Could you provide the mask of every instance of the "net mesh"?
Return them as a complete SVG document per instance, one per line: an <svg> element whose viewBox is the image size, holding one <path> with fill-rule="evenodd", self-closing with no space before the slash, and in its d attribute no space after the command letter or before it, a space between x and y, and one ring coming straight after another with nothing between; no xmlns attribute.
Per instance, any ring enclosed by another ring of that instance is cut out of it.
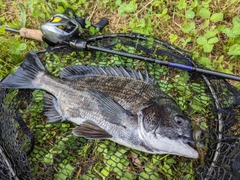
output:
<svg viewBox="0 0 240 180"><path fill-rule="evenodd" d="M68 65L83 64L105 66L118 66L129 67L143 71L147 71L155 80L159 89L174 98L185 113L192 121L194 139L197 143L196 147L200 156L197 160L171 155L152 155L128 148L107 140L88 140L74 136L71 131L76 125L70 122L56 123L47 123L46 118L42 115L44 90L11 90L1 89L0 94L0 179L59 179L63 180L70 179L239 179L240 157L239 137L240 133L239 122L239 92L226 80L162 66L158 64L147 62L108 53L96 51L61 49L57 50L48 49L48 51L39 55L47 69L53 76L58 76L58 72ZM157 39L136 34L117 34L93 37L86 40L89 45L95 46L167 61L196 66L190 55L186 52ZM34 139L34 148L31 146Z"/></svg>

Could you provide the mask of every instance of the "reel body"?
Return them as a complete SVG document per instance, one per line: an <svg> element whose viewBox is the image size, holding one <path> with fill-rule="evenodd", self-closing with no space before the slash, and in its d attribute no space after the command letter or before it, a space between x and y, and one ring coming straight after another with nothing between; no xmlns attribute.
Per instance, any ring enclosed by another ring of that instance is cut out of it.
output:
<svg viewBox="0 0 240 180"><path fill-rule="evenodd" d="M43 35L43 40L47 42L47 43L60 44L64 42L65 41L70 41L73 37L77 37L81 35L83 32L81 25L77 22L74 18L64 14L56 14L48 21L42 25L41 26L40 28Z"/></svg>
<svg viewBox="0 0 240 180"><path fill-rule="evenodd" d="M83 28L86 28L86 18L81 18L77 16L75 12L71 9L67 8L65 12L62 14L57 14L55 15L49 20L45 23L41 25L40 29L43 35L42 39L46 42L51 46L58 44L67 44L71 40L79 38L82 34L83 32ZM102 31L105 26L109 24L108 19L104 18L101 18L99 22L95 24L91 24L91 27L92 26L99 31Z"/></svg>

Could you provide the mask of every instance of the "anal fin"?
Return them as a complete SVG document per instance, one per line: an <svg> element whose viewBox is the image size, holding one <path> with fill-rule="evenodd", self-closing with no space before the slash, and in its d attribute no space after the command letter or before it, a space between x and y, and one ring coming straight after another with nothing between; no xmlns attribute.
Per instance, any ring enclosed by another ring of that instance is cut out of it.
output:
<svg viewBox="0 0 240 180"><path fill-rule="evenodd" d="M84 123L80 125L75 127L73 131L73 134L77 136L86 138L87 139L103 139L112 138L112 136L107 132L96 124L91 122L84 122Z"/></svg>
<svg viewBox="0 0 240 180"><path fill-rule="evenodd" d="M46 93L44 96L44 115L47 116L48 120L48 122L54 122L61 121L63 119L61 113L60 109L58 105L57 99L53 96L50 94Z"/></svg>

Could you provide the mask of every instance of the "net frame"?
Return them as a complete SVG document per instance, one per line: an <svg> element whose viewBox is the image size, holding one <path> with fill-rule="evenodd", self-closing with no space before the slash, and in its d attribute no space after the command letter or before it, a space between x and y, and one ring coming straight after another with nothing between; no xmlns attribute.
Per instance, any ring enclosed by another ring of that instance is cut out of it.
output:
<svg viewBox="0 0 240 180"><path fill-rule="evenodd" d="M236 109L239 110L235 106L238 104L237 99L239 96L239 92L230 85L226 80L217 78L212 76L200 75L195 73L191 73L191 77L201 76L199 77L206 85L205 90L207 89L211 94L211 98L213 103L212 107L216 113L216 118L213 133L214 131L213 139L217 137L217 141L214 145L215 153L207 153L211 160L206 161L204 166L200 165L200 166L196 168L195 177L198 177L200 179L208 179L215 178L222 179L226 178L233 179L239 177L238 168L235 172L233 165L229 165L231 168L222 166L220 161L224 162L221 153L222 149L227 149L221 144L226 141L225 136L233 141L236 140L236 143L231 144L233 149L229 150L232 155L228 163L231 164L237 165L239 161L239 155L235 151L237 150L233 150L234 144L239 151L239 146L237 146L239 139L239 135L240 134L236 133L235 137L228 137L228 128L223 128L227 121L228 122L227 118L231 109L231 113ZM190 64L196 67L199 67L192 59L188 53L163 41L149 37L141 35L131 34L115 34L113 35L104 35L93 37L87 39L87 43L103 47L112 49L116 47L119 42L124 45L120 51L124 50L128 52L132 50L131 48L135 47L136 49L140 49L140 53L145 52L147 56L151 56L158 51L150 48L154 43L159 45L163 47L163 51L159 52L161 56L164 56L168 58L168 60L182 62L180 63ZM231 95L234 99L233 102L226 105L223 105L225 102L224 98L222 99L219 98L219 92L222 91L226 91L226 88L228 93L226 97ZM58 52L55 50L48 49L48 52L59 53L71 53L75 52L70 49L64 49L66 50L59 49L60 52ZM1 102L5 102L6 96L6 90L1 90ZM2 120L9 119L4 116L4 114L8 109L1 107L1 113ZM237 121L235 115L231 114L230 121L233 125L236 125L234 121ZM12 178L16 178L16 172L10 169L12 174ZM146 41L146 44L144 46L140 46L136 43L142 44L138 42ZM98 52L89 52L92 54L96 54L95 56L99 58L101 54L99 56ZM16 114L11 112L7 115L13 116L16 120ZM43 173L42 177L38 179L48 178L48 175ZM109 179L113 178L118 176L113 175L109 175ZM20 95L14 95L17 97L25 97ZM136 158L132 163L136 166L133 162L139 160ZM43 168L42 171L49 171ZM220 84L223 88L220 90ZM17 109L22 109L18 107L14 107ZM19 127L15 129L22 130ZM130 47L128 50L126 46ZM110 65L112 63L110 58ZM32 97L29 94L28 97ZM116 40L118 42L113 42ZM151 42L149 44L147 41ZM13 105L8 105L13 107ZM27 151L22 151L25 153ZM26 153L24 157L26 158ZM21 172L20 174L22 179Z"/></svg>

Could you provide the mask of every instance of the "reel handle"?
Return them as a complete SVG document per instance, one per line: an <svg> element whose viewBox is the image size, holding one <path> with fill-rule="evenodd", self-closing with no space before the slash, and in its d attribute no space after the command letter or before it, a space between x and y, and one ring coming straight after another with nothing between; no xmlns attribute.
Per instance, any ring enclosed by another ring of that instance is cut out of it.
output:
<svg viewBox="0 0 240 180"><path fill-rule="evenodd" d="M108 25L109 23L108 19L103 17L104 18L101 18L99 22L95 24L92 24L92 26L96 28L98 31L102 31L104 28L104 27ZM82 28L86 28L86 18L83 18L77 17L75 18L77 22L81 25Z"/></svg>
<svg viewBox="0 0 240 180"><path fill-rule="evenodd" d="M104 27L108 25L109 23L108 19L103 17L104 18L101 18L99 22L94 25L93 25L97 30L102 31Z"/></svg>
<svg viewBox="0 0 240 180"><path fill-rule="evenodd" d="M86 26L86 18L75 17L76 21L80 24L82 28L85 28Z"/></svg>
<svg viewBox="0 0 240 180"><path fill-rule="evenodd" d="M73 15L76 21L80 24L82 28L85 28L86 26L86 18L82 18L78 17L76 13L72 10L74 9L68 8L67 8L64 13L65 14L71 16L71 14ZM92 24L92 26L96 28L98 31L102 31L105 26L109 24L109 23L108 19L103 17L104 18L101 18L99 22L95 24Z"/></svg>

